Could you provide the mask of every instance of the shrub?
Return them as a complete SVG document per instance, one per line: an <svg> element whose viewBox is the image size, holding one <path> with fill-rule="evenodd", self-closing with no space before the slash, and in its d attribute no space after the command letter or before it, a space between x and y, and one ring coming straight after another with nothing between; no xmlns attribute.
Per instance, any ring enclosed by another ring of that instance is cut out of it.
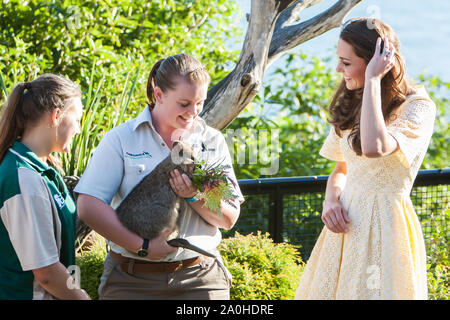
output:
<svg viewBox="0 0 450 320"><path fill-rule="evenodd" d="M80 249L76 257L76 264L80 267L81 279L81 286L89 295L94 300L98 299L98 287L100 283L100 278L103 271L103 266L106 255L106 247L104 238L93 232L92 232L86 241L93 241L87 250ZM85 244L82 248L87 246Z"/></svg>
<svg viewBox="0 0 450 320"><path fill-rule="evenodd" d="M450 300L450 292L449 288L450 282L450 268L448 265L440 264L436 265L433 269L429 263L427 266L428 272L427 270L428 293L428 299L433 300Z"/></svg>
<svg viewBox="0 0 450 320"><path fill-rule="evenodd" d="M233 284L230 293L232 300L276 300L293 299L303 268L303 264L295 247L286 243L274 243L267 232L263 236L259 230L256 236L252 234L245 236L236 233L234 237L223 240L219 247L222 256L226 265L233 277Z"/></svg>
<svg viewBox="0 0 450 320"><path fill-rule="evenodd" d="M450 212L448 210L444 210L439 214L430 214L430 221L427 221L431 226L433 233L425 235L425 241L427 249L427 272L428 294L428 299L433 300L450 300L450 260L450 250L447 243L448 235L446 227L448 224Z"/></svg>
<svg viewBox="0 0 450 320"><path fill-rule="evenodd" d="M17 75L23 79L36 69L46 72L60 73L77 80L84 86L89 77L91 67L95 60L102 65L102 73L117 74L131 61L136 61L142 58L152 64L162 57L181 52L191 53L205 63L215 81L224 77L228 70L230 62L235 60L236 52L226 49L226 40L235 38L240 32L234 23L230 23L236 16L237 4L231 0L217 0L213 5L207 0L192 1L188 0L153 1L139 0L132 1L112 0L107 1L85 0L58 1L54 0L32 0L27 1L11 0L3 1L0 7L0 70L8 79L17 73L10 74L11 69L19 68Z"/></svg>

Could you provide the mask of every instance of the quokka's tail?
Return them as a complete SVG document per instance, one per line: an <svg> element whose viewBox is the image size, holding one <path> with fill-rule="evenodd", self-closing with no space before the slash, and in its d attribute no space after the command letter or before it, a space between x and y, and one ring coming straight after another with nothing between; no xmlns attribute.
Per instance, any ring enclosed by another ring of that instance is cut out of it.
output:
<svg viewBox="0 0 450 320"><path fill-rule="evenodd" d="M166 242L170 245L174 247L180 247L191 250L195 251L209 257L216 258L216 256L211 253L196 246L192 244L188 241L185 239L180 238L176 238L168 241Z"/></svg>

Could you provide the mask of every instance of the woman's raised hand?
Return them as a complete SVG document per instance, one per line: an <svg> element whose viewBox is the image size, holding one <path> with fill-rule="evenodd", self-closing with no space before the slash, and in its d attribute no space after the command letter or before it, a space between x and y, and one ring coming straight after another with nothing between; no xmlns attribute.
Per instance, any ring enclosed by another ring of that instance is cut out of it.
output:
<svg viewBox="0 0 450 320"><path fill-rule="evenodd" d="M389 71L394 65L395 61L395 47L391 42L388 37L384 38L384 44L382 49L381 46L382 39L379 37L377 40L375 52L372 58L369 62L366 68L365 76L366 80L373 79L377 79L381 80Z"/></svg>

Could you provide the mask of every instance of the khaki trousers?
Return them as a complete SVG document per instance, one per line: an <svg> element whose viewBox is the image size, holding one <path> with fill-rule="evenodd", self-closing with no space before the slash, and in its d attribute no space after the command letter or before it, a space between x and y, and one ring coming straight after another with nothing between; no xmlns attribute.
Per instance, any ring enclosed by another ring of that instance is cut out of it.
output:
<svg viewBox="0 0 450 320"><path fill-rule="evenodd" d="M98 291L100 300L230 300L229 290L231 286L231 275L222 262L216 258L204 257L200 264L169 273L162 273L158 272L145 274L130 274L121 270L119 263L112 259L108 253L105 260L103 273Z"/></svg>

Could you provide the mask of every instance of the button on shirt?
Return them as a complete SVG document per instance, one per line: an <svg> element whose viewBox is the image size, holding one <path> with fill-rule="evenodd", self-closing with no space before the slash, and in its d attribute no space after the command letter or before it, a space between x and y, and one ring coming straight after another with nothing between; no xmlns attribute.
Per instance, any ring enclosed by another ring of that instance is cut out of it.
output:
<svg viewBox="0 0 450 320"><path fill-rule="evenodd" d="M78 193L91 195L101 200L115 209L134 187L170 154L170 150L152 125L151 113L148 105L136 118L128 121L109 131L100 142L79 182L74 191ZM191 144L199 159L211 164L220 161L224 165L231 165L227 172L229 178L235 182L234 192L241 204L244 200L232 167L231 159L225 139L219 131L206 125L203 119L197 117L192 130L182 136L182 140ZM184 211L180 213L178 236L205 250L210 251L216 248L221 240L221 233L218 228L206 222L200 215L187 205ZM198 256L197 252L181 248L170 254L160 261L175 261L187 259ZM137 259L144 259L112 242L107 241L112 250L125 256Z"/></svg>

